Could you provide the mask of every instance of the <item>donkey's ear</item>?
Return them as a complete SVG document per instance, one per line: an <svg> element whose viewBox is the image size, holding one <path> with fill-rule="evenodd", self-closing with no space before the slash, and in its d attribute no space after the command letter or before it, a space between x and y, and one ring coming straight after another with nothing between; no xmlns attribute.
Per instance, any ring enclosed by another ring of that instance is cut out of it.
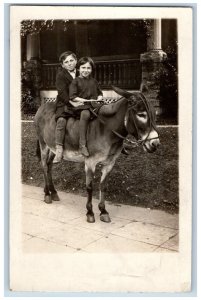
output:
<svg viewBox="0 0 201 300"><path fill-rule="evenodd" d="M118 94L126 98L130 98L133 94L129 92L126 91L114 86L112 86L112 89Z"/></svg>

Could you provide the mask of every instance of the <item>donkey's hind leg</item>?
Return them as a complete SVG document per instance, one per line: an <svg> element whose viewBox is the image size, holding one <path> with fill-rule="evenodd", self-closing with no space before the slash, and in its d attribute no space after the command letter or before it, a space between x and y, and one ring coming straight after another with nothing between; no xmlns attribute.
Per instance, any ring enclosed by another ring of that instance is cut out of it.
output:
<svg viewBox="0 0 201 300"><path fill-rule="evenodd" d="M110 164L103 166L102 170L102 174L99 189L99 198L100 202L98 206L101 213L100 214L100 220L107 223L111 222L111 220L109 214L105 208L105 194L104 187L105 189L106 178L109 173L112 169L114 165L115 162L111 162Z"/></svg>
<svg viewBox="0 0 201 300"><path fill-rule="evenodd" d="M95 170L95 165L90 163L87 163L85 160L85 168L86 180L86 184L87 194L88 194L86 207L87 209L87 222L92 223L96 222L95 221L95 220L92 203L92 199L93 185L92 186L93 177Z"/></svg>
<svg viewBox="0 0 201 300"><path fill-rule="evenodd" d="M49 190L51 194L51 200L55 201L59 201L60 199L56 190L53 183L52 176L52 172L53 160L55 156L55 154L53 152L49 151L49 153L47 163L47 173L49 188Z"/></svg>
<svg viewBox="0 0 201 300"><path fill-rule="evenodd" d="M44 177L45 183L44 192L45 194L44 199L45 203L49 204L52 203L51 195L50 192L50 188L49 179L51 176L51 167L49 172L49 167L48 160L50 151L47 145L40 143L41 157L41 161Z"/></svg>

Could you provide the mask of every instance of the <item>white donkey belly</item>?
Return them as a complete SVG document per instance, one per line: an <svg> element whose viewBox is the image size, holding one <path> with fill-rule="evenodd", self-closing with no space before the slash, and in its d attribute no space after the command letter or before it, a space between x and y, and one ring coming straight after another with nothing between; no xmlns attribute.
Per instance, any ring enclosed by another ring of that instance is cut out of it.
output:
<svg viewBox="0 0 201 300"><path fill-rule="evenodd" d="M64 160L76 162L84 162L85 158L79 151L65 150L64 149L63 158Z"/></svg>

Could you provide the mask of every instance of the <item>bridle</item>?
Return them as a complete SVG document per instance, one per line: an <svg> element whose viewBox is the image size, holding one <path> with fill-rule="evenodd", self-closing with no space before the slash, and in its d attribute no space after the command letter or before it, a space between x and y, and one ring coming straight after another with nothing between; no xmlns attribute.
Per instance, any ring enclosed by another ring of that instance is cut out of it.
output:
<svg viewBox="0 0 201 300"><path fill-rule="evenodd" d="M154 140L159 138L159 134L158 135L158 137L150 138L149 138L152 128L158 133L157 129L156 128L153 116L151 112L150 104L149 104L147 100L143 94L141 94L141 99L136 101L131 105L129 107L127 112L125 116L124 122L126 130L128 131L126 127L126 119L129 111L131 111L132 116L132 120L134 124L137 135L136 141L131 140L128 138L122 135L115 130L111 130L114 134L123 140L129 143L133 148L135 147L142 146L144 145L146 141ZM143 102L145 106L147 114L148 114L149 122L149 131L145 139L144 140L140 139L140 136L138 127L136 123L133 108L135 109L135 107L141 102ZM98 118L101 123L105 125L106 123L105 121L101 119L99 115L92 109L89 110ZM118 101L124 98L126 97L122 97L118 99Z"/></svg>
<svg viewBox="0 0 201 300"><path fill-rule="evenodd" d="M137 134L137 141L133 141L127 138L123 138L126 139L124 140L131 144L135 147L138 146L142 146L148 141L154 140L159 138L159 134L157 128L156 129L154 118L151 109L150 105L147 100L143 94L141 94L141 99L136 101L131 105L129 107L126 115L125 117L126 120L127 116L129 110L132 116L132 120L134 124L135 129ZM145 139L140 139L140 136L138 127L135 120L135 116L134 111L136 106L139 105L140 102L143 102L144 106L145 106L149 121L149 131ZM158 137L149 138L149 137L152 130L153 129L157 132L158 136ZM126 121L125 119L125 122L123 123L126 123Z"/></svg>

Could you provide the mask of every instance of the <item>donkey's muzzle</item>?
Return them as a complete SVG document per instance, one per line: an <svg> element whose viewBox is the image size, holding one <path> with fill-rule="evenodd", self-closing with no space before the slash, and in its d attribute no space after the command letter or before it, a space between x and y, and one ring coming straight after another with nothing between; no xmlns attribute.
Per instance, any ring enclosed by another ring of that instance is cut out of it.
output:
<svg viewBox="0 0 201 300"><path fill-rule="evenodd" d="M160 141L159 138L155 138L150 140L149 140L144 143L143 148L146 152L151 153L155 152L159 146L160 145Z"/></svg>

